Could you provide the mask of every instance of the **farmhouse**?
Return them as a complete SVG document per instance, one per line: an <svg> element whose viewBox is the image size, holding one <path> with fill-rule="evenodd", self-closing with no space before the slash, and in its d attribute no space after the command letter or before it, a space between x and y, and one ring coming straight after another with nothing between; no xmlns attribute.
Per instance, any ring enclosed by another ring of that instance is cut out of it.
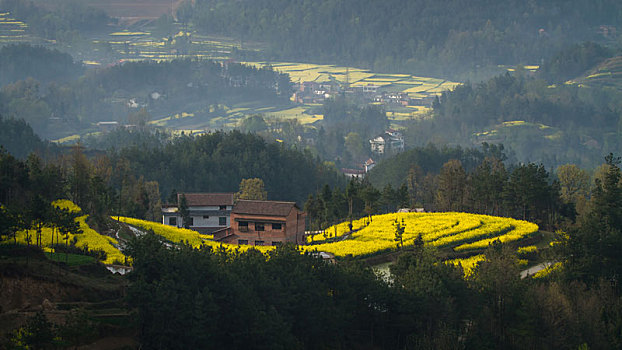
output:
<svg viewBox="0 0 622 350"><path fill-rule="evenodd" d="M298 208L295 202L264 201L254 200L241 200L236 203L231 212L231 225L214 233L214 240L226 243L254 245L279 245L285 242L291 242L297 244L304 244L305 219L307 215Z"/></svg>
<svg viewBox="0 0 622 350"><path fill-rule="evenodd" d="M404 141L403 137L401 133L393 129L389 129L372 139L369 140L372 153L379 154L383 154L393 152L400 152L404 150Z"/></svg>
<svg viewBox="0 0 622 350"><path fill-rule="evenodd" d="M203 233L210 233L220 229L230 226L230 217L234 202L234 193L181 193L177 195L177 203L169 205L162 205L162 223L168 225L179 227L184 226L183 220L178 210L182 196L185 196L189 212L189 220L188 227L193 230Z"/></svg>

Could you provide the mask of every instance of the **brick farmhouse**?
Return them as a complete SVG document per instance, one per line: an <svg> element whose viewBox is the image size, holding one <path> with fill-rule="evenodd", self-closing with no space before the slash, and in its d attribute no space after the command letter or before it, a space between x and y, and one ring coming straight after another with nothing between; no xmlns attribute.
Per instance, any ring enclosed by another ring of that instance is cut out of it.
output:
<svg viewBox="0 0 622 350"><path fill-rule="evenodd" d="M252 200L239 200L234 206L230 218L231 226L214 232L214 240L226 243L256 245L279 245L286 242L298 244L304 244L305 221L306 215L298 207L295 202L266 201Z"/></svg>

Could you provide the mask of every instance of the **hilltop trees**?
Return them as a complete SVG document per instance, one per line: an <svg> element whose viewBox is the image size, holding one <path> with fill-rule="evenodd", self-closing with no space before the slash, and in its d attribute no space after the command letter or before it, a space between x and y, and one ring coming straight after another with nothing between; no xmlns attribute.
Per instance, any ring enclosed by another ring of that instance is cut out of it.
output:
<svg viewBox="0 0 622 350"><path fill-rule="evenodd" d="M500 159L504 159L504 155L488 146L483 154L476 150L446 149L439 156L441 160L452 155L458 155L462 159L450 159L438 166L438 149L432 147L413 149L386 161L374 168L364 180L351 179L345 190L345 203L339 201L335 195L341 192L333 191L326 187L309 197L305 206L310 221L315 229L324 229L334 222L326 219L329 206L336 209L331 211L337 220L354 219L369 215L392 212L400 208L423 208L427 211L460 211L492 215L501 215L531 221L550 229L557 227L565 218L573 222L575 215L574 206L570 206L562 201L559 182L546 171L543 166L532 163L510 165L508 170ZM397 189L394 189L392 179L398 179L409 166L410 168ZM422 170L424 166L429 171L425 176ZM379 184L385 184L381 192Z"/></svg>

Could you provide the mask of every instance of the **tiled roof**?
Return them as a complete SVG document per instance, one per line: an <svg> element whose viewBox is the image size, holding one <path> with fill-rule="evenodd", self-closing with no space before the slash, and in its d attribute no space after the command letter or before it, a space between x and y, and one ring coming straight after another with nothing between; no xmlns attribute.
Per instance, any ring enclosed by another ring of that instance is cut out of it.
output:
<svg viewBox="0 0 622 350"><path fill-rule="evenodd" d="M234 193L182 193L185 195L187 204L189 206L216 206L225 205L232 206ZM178 203L181 199L181 192L178 196Z"/></svg>
<svg viewBox="0 0 622 350"><path fill-rule="evenodd" d="M295 202L263 201L255 200L239 200L234 207L232 213L241 214L261 215L270 216L288 216L292 209L297 207Z"/></svg>

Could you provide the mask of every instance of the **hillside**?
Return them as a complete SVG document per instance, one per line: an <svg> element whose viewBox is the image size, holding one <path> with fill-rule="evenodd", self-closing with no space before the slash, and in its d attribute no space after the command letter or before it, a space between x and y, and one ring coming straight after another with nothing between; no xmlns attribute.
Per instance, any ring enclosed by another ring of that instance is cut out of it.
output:
<svg viewBox="0 0 622 350"><path fill-rule="evenodd" d="M618 56L607 59L590 70L585 75L569 81L568 84L575 84L596 89L613 89L619 92L622 92L622 56Z"/></svg>
<svg viewBox="0 0 622 350"><path fill-rule="evenodd" d="M137 331L131 326L129 310L124 300L124 291L128 284L126 279L117 275L112 275L102 266L94 263L77 266L68 266L63 263L56 263L46 258L40 250L23 246L0 245L0 346L8 346L7 341L16 336L13 330L22 326L22 333L26 330L33 331L34 321L39 317L44 317L48 324L37 324L38 340L47 344L52 341L46 330L57 336L56 342L65 346L74 346L90 344L93 349L93 342L113 343L119 346L136 346L134 338ZM27 341L27 336L22 340Z"/></svg>
<svg viewBox="0 0 622 350"><path fill-rule="evenodd" d="M615 35L608 36L599 26L603 25L618 26L620 22L619 12L622 7L618 1L602 0L595 3L584 0L536 2L513 1L471 1L467 7L462 1L399 0L379 1L331 0L308 0L296 2L285 0L196 1L188 15L190 22L199 30L210 33L270 43L272 55L298 60L340 62L344 64L355 64L379 70L435 73L456 76L468 71L477 74L486 73L500 64L532 64L548 57L566 44L590 40L614 43Z"/></svg>

